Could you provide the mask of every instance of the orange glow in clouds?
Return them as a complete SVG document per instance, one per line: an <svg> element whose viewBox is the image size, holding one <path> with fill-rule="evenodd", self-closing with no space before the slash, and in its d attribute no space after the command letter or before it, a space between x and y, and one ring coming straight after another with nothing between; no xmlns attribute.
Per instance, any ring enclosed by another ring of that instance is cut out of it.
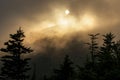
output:
<svg viewBox="0 0 120 80"><path fill-rule="evenodd" d="M30 40L30 42L34 42L36 40L40 37L45 36L51 36L55 35L59 37L60 36L64 35L65 34L69 34L70 32L83 31L88 31L94 29L96 24L96 17L91 14L87 12L83 13L85 14L78 15L78 17L75 17L75 16L71 14L70 10L66 9L60 10L57 9L55 10L53 15L55 15L51 18L53 18L51 22L51 19L48 19L41 22L32 26L34 26L30 31L29 29L28 37L30 37L29 35L32 31L32 33L37 33L35 34L36 35L32 34L34 38L33 37L31 41L30 38L27 40ZM38 35L38 33L41 34L43 35Z"/></svg>

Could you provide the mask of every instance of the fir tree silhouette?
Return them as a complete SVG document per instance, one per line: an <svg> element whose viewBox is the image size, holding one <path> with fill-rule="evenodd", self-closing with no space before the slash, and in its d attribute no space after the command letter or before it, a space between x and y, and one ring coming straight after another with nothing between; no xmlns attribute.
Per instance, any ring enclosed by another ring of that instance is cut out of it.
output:
<svg viewBox="0 0 120 80"><path fill-rule="evenodd" d="M102 36L104 37L103 40L103 45L100 46L100 48L98 48L98 51L93 51L95 50L91 48L93 46L95 46L93 45L92 44L95 42L91 40L91 44L89 43L88 45L90 46L89 50L90 48L91 52L92 53L97 54L96 57L93 58L95 58L94 61L94 66L92 66L93 64L90 63L92 62L88 60L88 62L86 62L86 64L82 67L78 67L79 71L78 69L78 75L77 79L80 80L120 80L120 63L119 65L120 61L120 41L116 41L118 42L114 41L114 39L115 37L113 33L108 33ZM92 37L95 35L90 35L92 39ZM92 59L92 55L90 58ZM95 45L96 46L96 43Z"/></svg>
<svg viewBox="0 0 120 80"><path fill-rule="evenodd" d="M106 33L108 34L102 36L104 36L104 40L103 38L104 42L103 45L100 50L100 52L98 56L99 60L99 68L98 68L99 70L98 75L101 77L103 78L100 80L120 80L120 69L119 64L120 66L119 61L119 56L120 52L119 54L120 47L120 43L119 42L115 42L114 39L115 38L114 34L110 33Z"/></svg>
<svg viewBox="0 0 120 80"><path fill-rule="evenodd" d="M86 61L83 67L77 66L78 68L78 74L77 79L80 80L97 80L97 76L96 69L97 63L96 65L97 60L96 62L97 59L96 59L98 52L99 49L98 44L96 40L98 39L98 35L100 34L89 34L90 40L90 42L89 43L85 43L89 46L90 56L88 56Z"/></svg>
<svg viewBox="0 0 120 80"><path fill-rule="evenodd" d="M51 79L55 80L73 80L74 78L75 73L74 68L72 64L74 63L70 60L68 55L66 55L64 59L64 61L62 65L61 63L60 69L55 69L54 72L55 76L54 74L54 78Z"/></svg>
<svg viewBox="0 0 120 80"><path fill-rule="evenodd" d="M114 43L113 49L115 54L114 55L114 56L116 59L117 68L118 66L120 69L120 41L116 41L118 42Z"/></svg>
<svg viewBox="0 0 120 80"><path fill-rule="evenodd" d="M24 46L23 43L25 36L23 30L22 31L20 27L18 31L17 29L17 33L13 34L10 34L10 38L12 38L3 44L7 47L3 48L0 49L2 52L8 53L4 55L1 59L2 63L3 63L3 67L1 69L1 74L3 78L4 76L4 80L25 80L29 77L26 73L29 69L30 71L29 63L28 65L28 60L30 60L30 58L23 58L22 55L25 54L31 53L33 50L31 50L31 49Z"/></svg>
<svg viewBox="0 0 120 80"><path fill-rule="evenodd" d="M103 45L100 49L99 55L98 56L100 64L99 66L101 66L101 68L106 69L112 68L114 64L114 59L113 54L114 56L113 48L115 41L112 40L115 38L114 34L110 33L106 33L108 34L103 35L104 39L103 38L103 42L104 40Z"/></svg>
<svg viewBox="0 0 120 80"><path fill-rule="evenodd" d="M95 63L95 59L98 52L98 47L99 49L98 44L96 40L98 39L98 37L99 33L95 34L89 34L90 38L91 41L88 43L87 43L89 47L91 58L90 56L91 61L90 59L91 65L93 67ZM87 64L87 66L88 66L88 65Z"/></svg>

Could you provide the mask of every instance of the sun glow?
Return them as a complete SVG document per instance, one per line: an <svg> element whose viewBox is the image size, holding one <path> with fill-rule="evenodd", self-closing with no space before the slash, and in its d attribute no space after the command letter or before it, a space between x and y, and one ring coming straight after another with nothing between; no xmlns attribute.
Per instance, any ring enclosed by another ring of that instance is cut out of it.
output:
<svg viewBox="0 0 120 80"><path fill-rule="evenodd" d="M54 13L53 20L54 18L54 21L50 21L48 18L48 20L43 22L41 26L45 26L44 29L47 28L45 29L50 28L52 28L52 30L56 30L56 29L61 31L62 28L62 33L64 31L65 32L69 30L76 31L76 30L79 31L85 31L92 30L95 26L96 20L95 22L95 17L93 16L94 15L87 12L83 14L78 15L78 17L73 16L75 15L70 14L70 10L66 9L67 10L63 9L63 10L64 11L60 10L57 9ZM39 30L38 28L37 30Z"/></svg>
<svg viewBox="0 0 120 80"><path fill-rule="evenodd" d="M70 12L67 8L67 10L65 10L65 14L67 15L71 13Z"/></svg>
<svg viewBox="0 0 120 80"><path fill-rule="evenodd" d="M56 25L60 27L65 28L69 27L70 29L70 26L74 23L73 19L74 21L73 16L72 18L70 14L69 16L70 12L67 8L64 13L58 12L57 13L56 18L57 24Z"/></svg>
<svg viewBox="0 0 120 80"><path fill-rule="evenodd" d="M88 32L86 31L93 30L95 28L96 24L96 17L94 15L87 12L83 13L84 14L79 14L76 18L76 16L73 15L75 14L70 14L70 10L66 9L65 11L65 9L59 10L58 9L54 11L53 14L55 16L50 17L52 18L47 18L47 19L37 24L33 25L34 27L29 30L30 32L37 33L33 36L37 37L36 38L33 39L34 38L30 39L31 38L27 39L30 40L30 43L35 41L36 39L37 38L41 37L39 36L41 35L36 36L38 35L35 35L38 33L42 34L41 36L46 36L50 36L57 35L59 37L65 34L68 34L72 32L84 31ZM32 33L27 33L31 36L30 37L32 36L30 34Z"/></svg>
<svg viewBox="0 0 120 80"><path fill-rule="evenodd" d="M77 18L69 14L70 12L71 11L67 10L66 9L65 14L63 14L59 17L57 17L57 19L59 27L61 27L65 29L66 30L65 28L69 29L70 31L70 29L74 30L78 30L77 31L79 30L86 31L93 29L95 26L95 17L91 14L85 13L87 14L82 14L84 15L79 18L77 16ZM67 15L69 16L64 16Z"/></svg>
<svg viewBox="0 0 120 80"><path fill-rule="evenodd" d="M82 25L87 26L93 26L94 24L94 18L92 16L86 15L84 16L83 17L81 21Z"/></svg>
<svg viewBox="0 0 120 80"><path fill-rule="evenodd" d="M57 30L55 29L62 31L60 29L64 30L66 33L66 30L73 30L77 31L75 30L79 31L77 30L82 31L80 30L85 31L91 30L95 28L96 21L96 17L94 15L87 12L86 12L82 14L78 15L78 17L74 16L75 15L70 14L70 10L66 9L65 11L65 9L61 10L57 10L59 9L55 10L54 14L53 12L54 16L52 18L53 20L52 21L49 19L47 19L47 20L40 23L39 23L38 27L34 28L38 31L42 29L44 29L44 30L49 28L50 29L51 28L53 30ZM39 28L41 29L38 29Z"/></svg>
<svg viewBox="0 0 120 80"><path fill-rule="evenodd" d="M64 19L60 19L59 22L60 25L63 26L68 26L69 23L68 20Z"/></svg>

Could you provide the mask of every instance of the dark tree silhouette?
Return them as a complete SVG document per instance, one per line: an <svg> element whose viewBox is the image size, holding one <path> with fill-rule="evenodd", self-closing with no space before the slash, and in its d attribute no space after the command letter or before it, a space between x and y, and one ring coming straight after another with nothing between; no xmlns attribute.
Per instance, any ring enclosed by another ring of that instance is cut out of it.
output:
<svg viewBox="0 0 120 80"><path fill-rule="evenodd" d="M88 56L87 61L83 67L78 66L78 78L77 76L78 80L97 80L97 78L96 75L97 77L96 68L97 67L96 62L97 62L96 59L97 61L96 57L98 53L99 49L98 44L96 40L98 39L98 35L100 34L89 34L90 38L90 42L89 43L85 43L89 46L90 56Z"/></svg>
<svg viewBox="0 0 120 80"><path fill-rule="evenodd" d="M94 70L93 70L89 68L89 69L85 67L78 67L78 73L77 80L98 80L97 77L97 75Z"/></svg>
<svg viewBox="0 0 120 80"><path fill-rule="evenodd" d="M103 45L101 45L97 52L95 51L95 55L97 53L96 57L93 57L97 59L94 59L94 65L96 66L92 66L91 62L88 61L85 65L84 67L79 67L78 78L78 80L120 80L120 41L114 41L115 36L113 35L115 34L109 33L106 34L102 36L104 37L103 40ZM91 45L90 48L90 50L94 50L94 49L91 48ZM94 51L90 51L93 53Z"/></svg>
<svg viewBox="0 0 120 80"><path fill-rule="evenodd" d="M3 63L3 67L1 69L1 74L4 78L4 80L25 80L29 77L28 74L25 73L29 70L30 70L29 63L28 65L28 60L30 60L30 58L23 58L22 55L25 54L31 53L33 50L31 50L31 49L24 46L23 43L25 36L23 30L22 31L20 27L18 31L17 29L17 33L13 34L10 34L10 38L11 38L9 41L4 43L5 47L6 46L5 48L1 48L0 50L3 52L8 53L4 55L1 59L2 63Z"/></svg>
<svg viewBox="0 0 120 80"><path fill-rule="evenodd" d="M108 34L103 35L104 39L103 38L103 42L104 40L103 45L100 49L99 55L98 56L100 64L99 67L100 65L102 69L103 66L103 69L108 69L113 67L114 63L114 55L113 48L115 41L112 40L115 38L114 34L110 33L106 33Z"/></svg>
<svg viewBox="0 0 120 80"><path fill-rule="evenodd" d="M55 69L54 72L55 73L54 78L51 79L55 80L74 80L75 70L74 72L74 67L72 66L73 62L70 60L68 55L66 55L64 59L64 61L62 65L61 64L60 69Z"/></svg>
<svg viewBox="0 0 120 80"><path fill-rule="evenodd" d="M99 70L98 75L104 78L101 79L103 80L120 80L120 69L119 64L120 66L119 62L120 50L119 52L120 48L120 43L115 41L114 40L115 36L113 35L115 34L109 33L105 35L104 36L104 40L103 38L104 42L103 45L100 50L100 54L98 55L99 61Z"/></svg>
<svg viewBox="0 0 120 80"><path fill-rule="evenodd" d="M96 34L89 34L90 38L91 41L88 43L87 43L89 46L89 48L91 56L91 60L90 60L93 66L95 62L95 58L98 52L98 44L96 40L98 39L97 35L98 37L99 33Z"/></svg>
<svg viewBox="0 0 120 80"><path fill-rule="evenodd" d="M116 58L116 64L119 66L116 66L120 68L120 41L116 41L118 42L114 43L113 49L115 54L114 53L114 57Z"/></svg>
<svg viewBox="0 0 120 80"><path fill-rule="evenodd" d="M99 46L98 47L98 43L96 41L98 34L91 34L89 35L90 37L91 42L86 44L90 45L89 46L89 49L91 54L89 55L92 55L87 57L90 57L90 61L89 59L85 64L86 65L80 66L78 66L77 68L78 70L74 71L75 67L72 66L72 64L71 60L70 60L68 55L64 58L64 62L63 63L60 67L59 69L55 69L54 71L54 75L52 77L48 78L44 77L44 80L120 80L120 41L114 41L115 35L111 33L106 33L108 34L103 35L103 45ZM74 53L74 50L78 50L73 47L79 44L76 44L72 46L70 44L69 47L70 45L70 49L67 50L70 50L71 49L72 50L68 52L70 53ZM77 41L73 41L73 42L77 42L78 43ZM80 46L76 47L79 48L79 47Z"/></svg>

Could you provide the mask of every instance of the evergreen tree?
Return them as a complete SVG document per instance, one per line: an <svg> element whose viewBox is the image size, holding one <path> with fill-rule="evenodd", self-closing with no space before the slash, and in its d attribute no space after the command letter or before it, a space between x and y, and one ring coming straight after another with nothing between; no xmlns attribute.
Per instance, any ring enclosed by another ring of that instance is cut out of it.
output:
<svg viewBox="0 0 120 80"><path fill-rule="evenodd" d="M114 56L116 60L117 67L120 67L120 41L116 41L118 42L114 43L113 49L115 54L114 55Z"/></svg>
<svg viewBox="0 0 120 80"><path fill-rule="evenodd" d="M74 72L74 67L72 66L73 62L70 60L68 55L66 55L64 59L64 61L62 65L61 64L60 69L55 69L54 71L55 75L54 76L54 80L74 80L75 70Z"/></svg>
<svg viewBox="0 0 120 80"><path fill-rule="evenodd" d="M78 71L77 80L98 80L97 77L97 75L95 71L89 68L89 69L85 67L78 67Z"/></svg>
<svg viewBox="0 0 120 80"><path fill-rule="evenodd" d="M78 66L78 78L77 76L78 80L97 80L97 73L96 72L97 66L96 61L97 63L96 58L96 57L98 53L98 44L96 40L99 38L97 36L100 34L89 34L90 38L90 42L88 43L87 43L89 47L90 52L90 56L88 56L87 61L83 67Z"/></svg>
<svg viewBox="0 0 120 80"><path fill-rule="evenodd" d="M102 36L104 37L103 40L104 41L102 46L97 50L99 51L95 50L97 49L97 43L95 42L93 37L95 35L90 35L91 39L91 43L88 43L88 44L90 47L91 55L93 55L90 62L89 59L87 63L86 61L86 64L82 67L78 67L79 71L78 69L78 75L77 79L80 80L120 80L120 41L117 42L115 41L114 40L115 37L114 34L110 33L108 33ZM93 59L94 61L94 67L92 63L93 63ZM95 39L97 39L96 37ZM96 58L95 56L96 54ZM95 46L94 44L95 43Z"/></svg>
<svg viewBox="0 0 120 80"><path fill-rule="evenodd" d="M115 43L114 38L115 38L114 34L110 33L108 33L102 36L104 37L103 40L103 44L100 48L100 49L99 53L97 57L98 57L98 62L97 71L96 71L98 79L101 80L112 80L110 79L114 80L116 78L113 78L109 79L111 78L107 76L115 74L117 73L113 72L117 70L115 70L116 62L114 50L114 48L113 48Z"/></svg>
<svg viewBox="0 0 120 80"><path fill-rule="evenodd" d="M98 52L98 44L96 40L99 38L97 36L100 34L98 33L96 34L89 34L91 42L90 40L90 43L86 43L89 45L90 55L91 53L91 58L90 59L92 60L90 60L92 64L91 66L93 66L94 65L96 56ZM88 61L88 63L89 63L89 62Z"/></svg>
<svg viewBox="0 0 120 80"><path fill-rule="evenodd" d="M25 54L31 53L33 50L31 50L31 49L24 46L23 43L25 36L23 30L22 31L20 27L18 31L17 29L17 33L13 34L10 34L10 38L11 38L9 41L4 43L5 47L6 46L5 48L1 48L0 50L3 52L8 53L4 55L1 59L2 63L3 63L3 67L1 69L1 74L4 78L4 80L25 80L29 77L26 73L29 69L30 71L30 69L29 65L28 60L30 60L30 58L23 58L22 55Z"/></svg>
<svg viewBox="0 0 120 80"><path fill-rule="evenodd" d="M102 65L104 69L107 68L105 69L112 68L113 67L114 61L114 56L113 47L115 42L112 40L115 38L114 34L110 33L105 34L107 35L103 35L104 39L102 40L104 41L103 45L100 49L99 56L98 54L99 61L101 65L101 67Z"/></svg>

